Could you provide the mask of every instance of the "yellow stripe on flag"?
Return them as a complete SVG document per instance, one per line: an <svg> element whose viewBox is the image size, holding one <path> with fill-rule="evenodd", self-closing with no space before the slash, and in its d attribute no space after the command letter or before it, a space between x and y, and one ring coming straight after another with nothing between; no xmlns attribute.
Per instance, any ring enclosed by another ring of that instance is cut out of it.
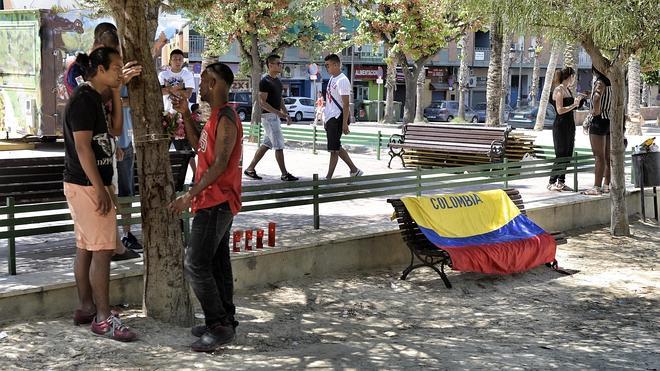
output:
<svg viewBox="0 0 660 371"><path fill-rule="evenodd" d="M408 211L419 226L433 230L441 236L453 238L467 237L484 234L501 228L520 214L520 211L503 190L490 190L488 191L415 197L405 197L401 199Z"/></svg>

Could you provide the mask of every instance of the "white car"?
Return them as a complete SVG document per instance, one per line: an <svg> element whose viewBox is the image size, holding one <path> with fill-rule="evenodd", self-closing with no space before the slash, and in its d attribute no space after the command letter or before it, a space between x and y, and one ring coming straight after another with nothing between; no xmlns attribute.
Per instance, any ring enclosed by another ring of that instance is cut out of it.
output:
<svg viewBox="0 0 660 371"><path fill-rule="evenodd" d="M305 97L285 97L284 100L285 105L290 117L295 121L314 120L315 116L315 102L313 99Z"/></svg>

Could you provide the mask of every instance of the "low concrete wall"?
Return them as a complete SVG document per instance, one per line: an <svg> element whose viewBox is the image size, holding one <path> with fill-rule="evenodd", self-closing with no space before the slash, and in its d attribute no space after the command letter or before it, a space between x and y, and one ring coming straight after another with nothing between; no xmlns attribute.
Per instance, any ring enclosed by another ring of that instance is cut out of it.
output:
<svg viewBox="0 0 660 371"><path fill-rule="evenodd" d="M256 286L263 286L269 283L297 278L308 275L315 276L326 276L338 272L368 270L405 264L410 258L410 252L402 246L402 241L398 231L392 231L340 241L329 241L317 245L297 248L274 250L255 255L234 257L232 261L235 289L240 290Z"/></svg>
<svg viewBox="0 0 660 371"><path fill-rule="evenodd" d="M640 112L644 119L647 120L656 120L660 115L660 106L652 106L648 107L640 107Z"/></svg>
<svg viewBox="0 0 660 371"><path fill-rule="evenodd" d="M263 286L280 281L294 279L305 276L329 276L339 272L369 270L403 265L409 263L410 253L405 247L398 231L393 223L391 231L338 240L324 241L307 246L260 251L256 253L235 255L232 259L235 287L238 292L249 288ZM0 293L0 321L59 315L70 313L75 309L77 295L72 276L68 272L41 280L53 283L45 287L19 289L9 292ZM610 223L610 197L597 196L586 200L544 205L540 202L527 203L527 212L530 218L545 229L551 231L564 231L577 228ZM110 289L111 303L116 304L124 303L140 305L142 301L142 291L143 283L141 262L123 262L120 269L112 273ZM629 215L640 214L640 198L638 192L634 192L627 197ZM652 198L646 197L647 216L653 216ZM38 282L38 277L33 277L32 282Z"/></svg>
<svg viewBox="0 0 660 371"><path fill-rule="evenodd" d="M546 230L551 231L565 231L577 228L610 224L611 220L611 199L606 196L595 196L587 201L578 201L567 204L547 205L535 205L532 203L527 211L527 215L539 225ZM641 215L641 203L639 191L635 191L626 197L627 205L627 209L630 216ZM653 217L653 207L652 198L645 197L646 217Z"/></svg>

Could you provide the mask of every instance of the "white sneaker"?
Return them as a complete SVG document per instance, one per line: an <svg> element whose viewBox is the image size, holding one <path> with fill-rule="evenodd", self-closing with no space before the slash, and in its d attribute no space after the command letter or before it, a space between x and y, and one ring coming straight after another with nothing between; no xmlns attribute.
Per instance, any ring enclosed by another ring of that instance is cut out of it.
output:
<svg viewBox="0 0 660 371"><path fill-rule="evenodd" d="M362 170L358 169L357 170L357 171L353 173L352 171L350 174L350 176L353 177L358 177L363 175L364 174Z"/></svg>

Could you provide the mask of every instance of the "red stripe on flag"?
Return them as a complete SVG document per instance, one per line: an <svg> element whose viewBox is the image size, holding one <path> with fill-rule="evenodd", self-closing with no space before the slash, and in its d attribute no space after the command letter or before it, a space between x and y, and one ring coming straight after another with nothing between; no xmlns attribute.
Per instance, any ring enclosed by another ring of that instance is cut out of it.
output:
<svg viewBox="0 0 660 371"><path fill-rule="evenodd" d="M491 274L508 274L526 271L540 265L554 261L556 252L556 242L553 237L545 232L536 236L522 240L501 243L483 244L459 247L443 246L437 246L448 252L452 261L452 268L457 271L486 273Z"/></svg>

